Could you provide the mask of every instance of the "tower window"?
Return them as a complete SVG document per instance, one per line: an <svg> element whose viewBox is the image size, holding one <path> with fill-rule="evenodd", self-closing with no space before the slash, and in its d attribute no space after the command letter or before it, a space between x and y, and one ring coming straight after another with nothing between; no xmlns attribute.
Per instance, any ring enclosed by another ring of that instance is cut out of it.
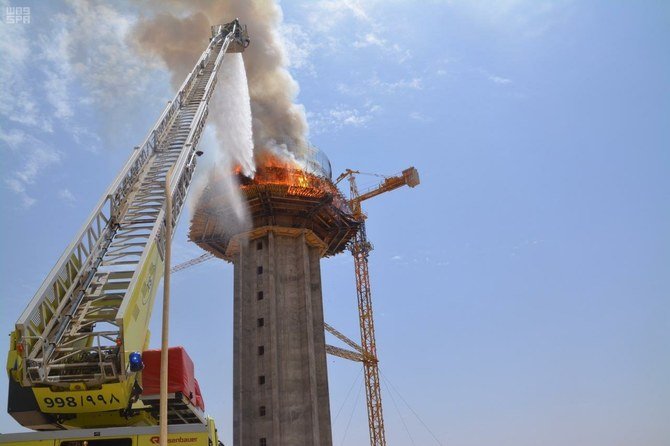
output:
<svg viewBox="0 0 670 446"><path fill-rule="evenodd" d="M262 266L258 266L257 269L257 274L262 274L263 272L263 268Z"/></svg>
<svg viewBox="0 0 670 446"><path fill-rule="evenodd" d="M260 356L264 355L264 346L259 346L258 349L258 355Z"/></svg>
<svg viewBox="0 0 670 446"><path fill-rule="evenodd" d="M259 327L263 327L264 325L264 318L258 318L257 321L257 326Z"/></svg>
<svg viewBox="0 0 670 446"><path fill-rule="evenodd" d="M266 438L263 437L259 439L259 446L267 446L267 442Z"/></svg>
<svg viewBox="0 0 670 446"><path fill-rule="evenodd" d="M266 415L266 406L260 406L259 409L259 416L263 417L264 416Z"/></svg>
<svg viewBox="0 0 670 446"><path fill-rule="evenodd" d="M261 385L265 384L265 377L264 375L260 375L258 378L258 382L260 386Z"/></svg>
<svg viewBox="0 0 670 446"><path fill-rule="evenodd" d="M263 291L258 291L257 295L257 299L260 300L262 300L264 298L264 294Z"/></svg>
<svg viewBox="0 0 670 446"><path fill-rule="evenodd" d="M260 240L258 243L257 241L256 249L258 250L262 250L263 246L263 244Z"/></svg>

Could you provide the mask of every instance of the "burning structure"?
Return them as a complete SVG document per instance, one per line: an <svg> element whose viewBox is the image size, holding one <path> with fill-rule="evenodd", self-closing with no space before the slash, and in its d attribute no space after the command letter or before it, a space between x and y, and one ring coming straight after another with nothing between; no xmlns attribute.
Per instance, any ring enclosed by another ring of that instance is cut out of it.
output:
<svg viewBox="0 0 670 446"><path fill-rule="evenodd" d="M224 223L235 210L217 186L230 172L219 172L200 197L190 227L190 239L207 251L234 264L234 444L332 445L323 315L320 258L342 252L361 226L361 220L354 215L348 202L333 183L329 160L320 152L313 148L301 162L285 160L268 154L258 161L259 167L254 178L245 177L239 170L234 173L250 215L250 227L234 231Z"/></svg>

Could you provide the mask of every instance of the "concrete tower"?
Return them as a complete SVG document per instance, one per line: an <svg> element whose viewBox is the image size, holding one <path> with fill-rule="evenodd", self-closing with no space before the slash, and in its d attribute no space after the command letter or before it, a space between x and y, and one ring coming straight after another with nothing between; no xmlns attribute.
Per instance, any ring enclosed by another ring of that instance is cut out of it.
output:
<svg viewBox="0 0 670 446"><path fill-rule="evenodd" d="M306 163L309 172L275 159L265 159L266 165L259 168L253 180L237 174L241 194L249 209L250 226L231 230L232 210L230 201L218 192L217 182L226 180L214 178L199 201L190 229L190 239L204 249L234 264L234 446L270 445L275 446L332 445L324 330L320 266L320 258L343 251L347 243L354 235L360 224L353 216L347 202L331 181L329 163Z"/></svg>

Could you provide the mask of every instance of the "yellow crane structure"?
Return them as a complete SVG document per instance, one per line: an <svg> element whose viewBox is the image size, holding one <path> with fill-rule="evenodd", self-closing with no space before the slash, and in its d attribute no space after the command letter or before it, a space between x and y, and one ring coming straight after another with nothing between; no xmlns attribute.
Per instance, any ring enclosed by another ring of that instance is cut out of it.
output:
<svg viewBox="0 0 670 446"><path fill-rule="evenodd" d="M337 178L336 184L348 177L350 185L350 205L355 216L362 221L361 227L349 247L354 259L361 342L360 355L364 368L364 372L370 440L371 446L385 446L386 444L376 343L368 263L369 253L373 248L367 237L365 225L366 216L363 212L361 206L362 202L386 192L391 191L406 185L413 188L420 183L418 172L414 167L410 167L398 175L387 177L377 186L360 193L356 181L356 175L362 172L348 169ZM351 356L339 355L351 360Z"/></svg>

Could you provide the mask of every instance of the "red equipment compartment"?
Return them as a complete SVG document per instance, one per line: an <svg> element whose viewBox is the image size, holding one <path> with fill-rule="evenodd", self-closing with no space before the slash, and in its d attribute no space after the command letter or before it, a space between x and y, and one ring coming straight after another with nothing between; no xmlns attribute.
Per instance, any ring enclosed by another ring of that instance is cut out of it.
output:
<svg viewBox="0 0 670 446"><path fill-rule="evenodd" d="M199 385L194 375L194 365L191 359L182 346L168 348L168 393L173 393L180 392L188 398L192 404L204 411L204 402L201 394ZM144 351L142 355L144 366L142 373L142 379L143 395L158 395L160 392L160 371L161 351L158 349Z"/></svg>

